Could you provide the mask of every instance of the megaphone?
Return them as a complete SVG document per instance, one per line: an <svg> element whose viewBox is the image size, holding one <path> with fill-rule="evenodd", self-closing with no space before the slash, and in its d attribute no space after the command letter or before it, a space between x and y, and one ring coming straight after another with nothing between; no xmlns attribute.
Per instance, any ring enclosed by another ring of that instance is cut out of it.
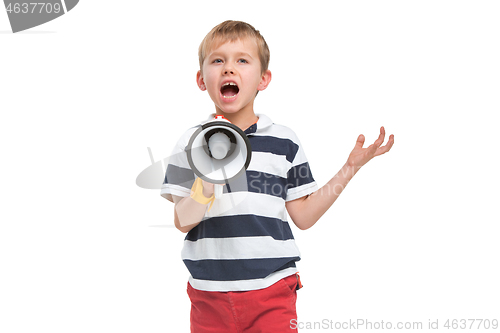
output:
<svg viewBox="0 0 500 333"><path fill-rule="evenodd" d="M230 182L236 179L246 172L251 160L251 147L249 139L243 131L223 117L218 115L214 120L204 124L193 133L186 148L187 158L189 164L193 172L199 177L207 182L215 184L214 189L215 198L221 198L223 191L223 184L226 184L230 191Z"/></svg>

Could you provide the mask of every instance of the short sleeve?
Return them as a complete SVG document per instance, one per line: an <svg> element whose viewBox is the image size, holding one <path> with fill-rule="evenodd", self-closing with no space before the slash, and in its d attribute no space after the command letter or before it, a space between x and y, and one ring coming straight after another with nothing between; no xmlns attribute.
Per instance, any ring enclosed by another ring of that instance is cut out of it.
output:
<svg viewBox="0 0 500 333"><path fill-rule="evenodd" d="M308 162L303 148L297 136L293 133L291 137L296 146L296 150L293 157L291 166L287 173L287 188L286 201L294 200L310 194L316 191L318 188L317 184L314 179Z"/></svg>
<svg viewBox="0 0 500 333"><path fill-rule="evenodd" d="M177 143L168 159L164 181L161 190L161 196L170 201L173 202L172 195L183 197L186 197L190 195L192 186L195 180L195 176L189 165L185 148L186 148L187 142L184 135Z"/></svg>

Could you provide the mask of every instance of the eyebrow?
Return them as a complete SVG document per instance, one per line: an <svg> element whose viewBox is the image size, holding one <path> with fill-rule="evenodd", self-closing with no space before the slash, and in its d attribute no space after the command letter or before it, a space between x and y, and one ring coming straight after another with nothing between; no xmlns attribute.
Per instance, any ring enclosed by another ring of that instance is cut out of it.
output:
<svg viewBox="0 0 500 333"><path fill-rule="evenodd" d="M254 59L251 55L245 52L237 52L236 55L236 57L240 57L241 56L246 57L250 57L248 58ZM224 54L220 52L214 52L209 55L210 58L216 56L221 56Z"/></svg>

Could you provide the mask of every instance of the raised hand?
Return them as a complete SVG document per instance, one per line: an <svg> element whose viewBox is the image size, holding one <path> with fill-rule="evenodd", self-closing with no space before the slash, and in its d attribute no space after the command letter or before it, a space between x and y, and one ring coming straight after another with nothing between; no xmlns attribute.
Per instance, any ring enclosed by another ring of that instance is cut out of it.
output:
<svg viewBox="0 0 500 333"><path fill-rule="evenodd" d="M353 167L360 168L364 165L374 157L384 154L390 150L394 143L394 136L395 135L391 134L388 141L386 145L381 147L385 137L385 131L384 127L380 127L380 134L377 140L371 145L366 148L363 148L365 138L363 134L359 135L355 147L350 154L346 165Z"/></svg>

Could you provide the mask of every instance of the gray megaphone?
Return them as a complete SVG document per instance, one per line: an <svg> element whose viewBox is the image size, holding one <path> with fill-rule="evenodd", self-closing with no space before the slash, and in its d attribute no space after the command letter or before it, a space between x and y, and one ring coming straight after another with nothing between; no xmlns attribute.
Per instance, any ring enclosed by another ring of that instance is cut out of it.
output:
<svg viewBox="0 0 500 333"><path fill-rule="evenodd" d="M230 122L222 116L217 116L214 120L204 124L193 133L186 148L187 158L189 164L193 172L199 177L207 182L215 184L214 189L215 198L221 198L223 191L223 184L229 185L231 181L236 179L246 172L251 160L251 147L249 139L241 129Z"/></svg>

